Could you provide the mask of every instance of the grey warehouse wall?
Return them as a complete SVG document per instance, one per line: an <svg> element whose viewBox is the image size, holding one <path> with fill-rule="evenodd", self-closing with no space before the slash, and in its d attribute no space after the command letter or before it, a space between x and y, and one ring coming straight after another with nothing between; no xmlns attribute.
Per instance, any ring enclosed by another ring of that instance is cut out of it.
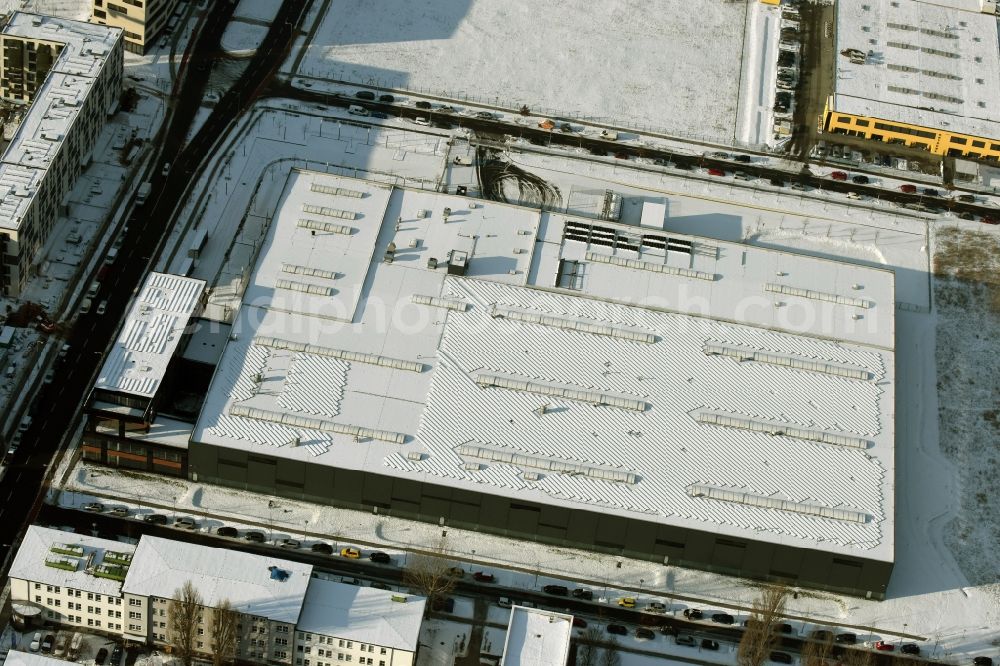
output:
<svg viewBox="0 0 1000 666"><path fill-rule="evenodd" d="M452 487L332 467L192 442L189 451L189 472L197 481L329 505L368 511L377 506L380 513L437 524L442 517L448 526L588 550L760 580L777 581L849 595L883 599L892 569L892 564L856 557L843 557L824 551L722 536L711 532L662 525L648 521L511 499Z"/></svg>

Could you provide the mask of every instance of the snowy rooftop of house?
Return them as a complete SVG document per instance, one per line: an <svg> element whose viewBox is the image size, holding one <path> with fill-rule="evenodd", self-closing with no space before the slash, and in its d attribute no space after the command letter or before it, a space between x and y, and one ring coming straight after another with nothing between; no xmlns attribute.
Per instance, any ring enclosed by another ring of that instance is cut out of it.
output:
<svg viewBox="0 0 1000 666"><path fill-rule="evenodd" d="M59 43L62 47L45 80L39 88L17 131L0 159L4 164L12 164L45 172L78 115L84 100L90 93L99 74L122 35L122 29L84 22L14 11L2 34ZM36 188L9 190L0 185L0 228L17 230Z"/></svg>
<svg viewBox="0 0 1000 666"><path fill-rule="evenodd" d="M837 47L834 110L904 122L1000 140L1000 59L997 20L995 16L974 11L962 11L966 3L951 2L951 6L915 0L843 0L837 3ZM855 64L842 52L853 48L868 55L863 64Z"/></svg>
<svg viewBox="0 0 1000 666"><path fill-rule="evenodd" d="M9 577L44 584L72 588L96 593L119 596L126 569L136 547L129 544L32 525L28 529L10 568Z"/></svg>
<svg viewBox="0 0 1000 666"><path fill-rule="evenodd" d="M47 656L40 653L30 653L14 650L10 650L3 662L3 666L65 666L66 662L65 660Z"/></svg>
<svg viewBox="0 0 1000 666"><path fill-rule="evenodd" d="M149 397L154 395L192 315L198 307L205 284L202 280L161 273L150 273L138 296L134 301L115 343L105 360L95 384L95 388Z"/></svg>
<svg viewBox="0 0 1000 666"><path fill-rule="evenodd" d="M257 555L220 548L216 548L144 535L135 550L134 560L122 587L122 592L139 596L153 596L169 599L189 580L198 590L206 606L214 607L227 598L238 612L286 623L295 623L299 616L310 580L313 566L273 557Z"/></svg>
<svg viewBox="0 0 1000 666"><path fill-rule="evenodd" d="M501 666L553 666L566 664L572 635L572 615L513 605L506 635L504 650L501 661Z"/></svg>
<svg viewBox="0 0 1000 666"><path fill-rule="evenodd" d="M555 215L505 205L298 171L288 182L191 440L327 465L368 471L568 507L593 509L662 523L892 560L894 389L893 272L717 241L643 228ZM305 206L357 212L349 233L311 229L300 222ZM440 266L451 250L453 275Z"/></svg>
<svg viewBox="0 0 1000 666"><path fill-rule="evenodd" d="M335 582L322 579L313 579L310 584L296 629L303 631L401 650L416 651L426 599L418 596Z"/></svg>

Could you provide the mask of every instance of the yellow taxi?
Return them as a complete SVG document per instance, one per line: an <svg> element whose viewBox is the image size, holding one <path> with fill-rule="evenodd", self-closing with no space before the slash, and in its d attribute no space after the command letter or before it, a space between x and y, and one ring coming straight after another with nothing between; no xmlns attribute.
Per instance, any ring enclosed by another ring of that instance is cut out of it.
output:
<svg viewBox="0 0 1000 666"><path fill-rule="evenodd" d="M633 597L623 597L619 598L617 602L618 606L625 608L634 609L636 606L636 599Z"/></svg>
<svg viewBox="0 0 1000 666"><path fill-rule="evenodd" d="M340 551L340 555L347 558L354 559L358 559L361 557L361 553L359 549L354 548L350 547L345 547Z"/></svg>

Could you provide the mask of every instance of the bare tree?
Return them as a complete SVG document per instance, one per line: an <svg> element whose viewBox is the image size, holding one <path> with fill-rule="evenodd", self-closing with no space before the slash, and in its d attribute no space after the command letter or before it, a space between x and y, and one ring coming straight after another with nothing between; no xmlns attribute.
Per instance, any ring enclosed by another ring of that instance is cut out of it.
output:
<svg viewBox="0 0 1000 666"><path fill-rule="evenodd" d="M827 629L822 638L815 638L803 642L801 653L801 662L802 666L826 666L826 660L832 655L833 641L833 633Z"/></svg>
<svg viewBox="0 0 1000 666"><path fill-rule="evenodd" d="M737 658L739 666L761 666L768 658L775 641L775 631L784 611L788 593L787 587L782 586L768 586L763 588L753 604L753 609L747 621L743 636L738 647Z"/></svg>
<svg viewBox="0 0 1000 666"><path fill-rule="evenodd" d="M845 650L843 655L840 660L844 666L874 666L875 662L875 654L870 650L862 648L860 649L851 649Z"/></svg>
<svg viewBox="0 0 1000 666"><path fill-rule="evenodd" d="M427 610L433 609L436 603L446 598L454 590L457 580L463 573L460 569L449 566L447 561L442 555L432 554L418 554L409 557L403 579L406 585L417 590L428 598ZM442 553L444 545L442 541L437 548L437 553Z"/></svg>
<svg viewBox="0 0 1000 666"><path fill-rule="evenodd" d="M603 635L596 627L592 626L585 629L580 636L580 643L577 655L577 662L578 666L597 666L598 648L598 644L602 641Z"/></svg>
<svg viewBox="0 0 1000 666"><path fill-rule="evenodd" d="M175 591L174 597L170 602L168 610L169 639L172 647L185 666L191 666L193 659L197 637L197 633L203 602L199 593L190 581L186 581L183 586Z"/></svg>
<svg viewBox="0 0 1000 666"><path fill-rule="evenodd" d="M620 645L617 638L612 636L606 643L601 655L600 666L621 666L621 656L619 650Z"/></svg>
<svg viewBox="0 0 1000 666"><path fill-rule="evenodd" d="M213 655L213 666L222 666L232 663L235 659L239 640L238 625L238 614L233 608L231 602L225 598L212 612L212 633Z"/></svg>

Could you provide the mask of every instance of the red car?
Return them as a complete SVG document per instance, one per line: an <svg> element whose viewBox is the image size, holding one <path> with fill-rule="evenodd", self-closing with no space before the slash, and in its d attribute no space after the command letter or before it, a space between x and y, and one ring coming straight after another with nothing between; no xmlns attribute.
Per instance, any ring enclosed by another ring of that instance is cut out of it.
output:
<svg viewBox="0 0 1000 666"><path fill-rule="evenodd" d="M716 168L709 168L708 171L708 175L715 176L725 176L725 172L723 170Z"/></svg>
<svg viewBox="0 0 1000 666"><path fill-rule="evenodd" d="M587 628L587 622L579 617L574 616L572 623L573 627L582 628Z"/></svg>
<svg viewBox="0 0 1000 666"><path fill-rule="evenodd" d="M490 583L495 582L495 575L491 574L480 571L474 573L473 577L477 582Z"/></svg>
<svg viewBox="0 0 1000 666"><path fill-rule="evenodd" d="M907 193L916 193L917 189L915 185L911 184L903 184L899 186L900 191Z"/></svg>
<svg viewBox="0 0 1000 666"><path fill-rule="evenodd" d="M830 174L832 179L840 181L846 181L848 178L848 173L841 171L835 171Z"/></svg>
<svg viewBox="0 0 1000 666"><path fill-rule="evenodd" d="M984 216L981 218L981 222L986 224L995 225L1000 224L998 220L988 216Z"/></svg>
<svg viewBox="0 0 1000 666"><path fill-rule="evenodd" d="M885 651L890 652L894 651L895 647L892 643L887 643L884 641L880 640L875 643L875 649L881 651Z"/></svg>

